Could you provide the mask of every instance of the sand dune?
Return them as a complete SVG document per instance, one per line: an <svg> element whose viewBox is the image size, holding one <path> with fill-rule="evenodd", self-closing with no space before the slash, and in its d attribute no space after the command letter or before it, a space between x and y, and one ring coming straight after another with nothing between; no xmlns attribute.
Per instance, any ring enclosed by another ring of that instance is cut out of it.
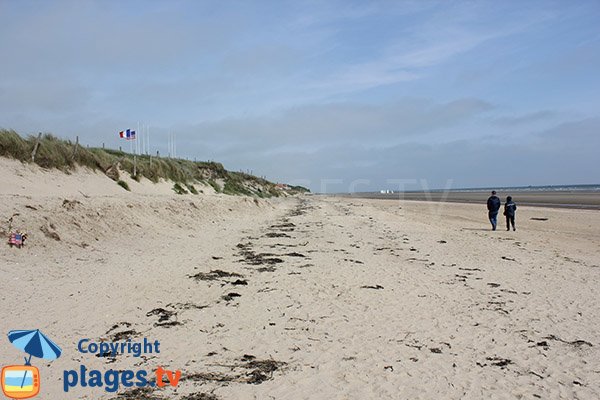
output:
<svg viewBox="0 0 600 400"><path fill-rule="evenodd" d="M30 244L21 250L2 247L2 329L40 328L62 346L64 353L57 361L38 363L42 374L42 398L66 398L62 388L62 372L83 365L101 370L163 367L183 370L179 389L155 389L118 396L97 388L72 388L72 398L99 399L430 399L533 398L596 399L600 397L600 360L599 273L600 213L593 211L520 207L517 215L517 232L488 231L484 206L478 205L312 197L262 200L213 194L178 196L162 187L126 192L104 177L83 172L70 176L45 171L43 192L33 170L17 175L15 163L4 161L1 215L3 222L16 213L13 223L30 231ZM162 353L148 357L93 357L76 351L79 338L97 340L160 339ZM3 343L3 363L21 363L21 354Z"/></svg>

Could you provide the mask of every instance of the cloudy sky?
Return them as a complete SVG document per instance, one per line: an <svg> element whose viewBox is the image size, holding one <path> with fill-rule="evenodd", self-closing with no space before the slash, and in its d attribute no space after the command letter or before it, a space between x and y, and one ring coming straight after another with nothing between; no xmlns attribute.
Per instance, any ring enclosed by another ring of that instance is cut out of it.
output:
<svg viewBox="0 0 600 400"><path fill-rule="evenodd" d="M594 183L600 183L600 1L586 1L290 1L52 1L0 0L0 126L26 134L48 131L65 138L79 137L84 144L119 147L118 130L150 124L152 150L166 154L168 131L177 133L177 156L222 162L230 170L249 170L272 180L303 184L316 191L360 191L398 188L399 182L412 182L432 188Z"/></svg>

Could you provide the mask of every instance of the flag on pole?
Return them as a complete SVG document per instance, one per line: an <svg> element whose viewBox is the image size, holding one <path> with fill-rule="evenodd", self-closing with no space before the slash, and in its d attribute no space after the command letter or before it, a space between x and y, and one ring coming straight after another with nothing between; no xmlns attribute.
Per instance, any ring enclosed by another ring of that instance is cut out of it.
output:
<svg viewBox="0 0 600 400"><path fill-rule="evenodd" d="M124 138L127 140L135 140L136 138L136 132L133 130L127 129L127 130L119 132L119 136L120 138Z"/></svg>

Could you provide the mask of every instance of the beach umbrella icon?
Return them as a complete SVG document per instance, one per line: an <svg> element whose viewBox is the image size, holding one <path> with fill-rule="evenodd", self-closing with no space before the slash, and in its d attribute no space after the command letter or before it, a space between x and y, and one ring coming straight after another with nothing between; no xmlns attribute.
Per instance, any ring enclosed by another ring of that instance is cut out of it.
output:
<svg viewBox="0 0 600 400"><path fill-rule="evenodd" d="M57 359L61 354L62 350L38 329L36 330L14 330L9 332L8 335L9 341L17 348L30 355L28 360L26 357L26 365L30 365L30 361L32 356L39 358L51 360Z"/></svg>
<svg viewBox="0 0 600 400"><path fill-rule="evenodd" d="M9 341L17 348L29 354L29 358L25 357L25 365L29 367L32 356L39 358L51 360L57 359L61 354L62 350L38 329L36 330L14 330L9 332L8 335ZM28 372L25 372L21 386L22 387L25 381Z"/></svg>

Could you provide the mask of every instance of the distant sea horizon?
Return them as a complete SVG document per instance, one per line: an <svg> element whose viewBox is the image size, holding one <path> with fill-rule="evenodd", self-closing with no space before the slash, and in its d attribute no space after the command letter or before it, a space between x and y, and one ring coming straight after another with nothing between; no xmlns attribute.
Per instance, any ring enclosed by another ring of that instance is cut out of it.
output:
<svg viewBox="0 0 600 400"><path fill-rule="evenodd" d="M600 184L578 184L572 185L506 186L488 187L443 189L394 191L385 189L375 192L338 193L332 196L350 197L370 199L391 200L397 199L404 200L473 203L485 204L486 200L492 190L496 190L501 198L510 195L521 205L600 210Z"/></svg>
<svg viewBox="0 0 600 400"><path fill-rule="evenodd" d="M572 184L568 185L540 185L518 186L476 187L470 187L443 189L411 190L389 190L389 193L415 193L438 192L478 192L495 190L501 192L505 192L509 191L520 192L534 191L538 192L542 191L553 192L584 191L600 192L600 184ZM381 193L381 191L370 191L368 192L354 192L357 193ZM389 189L381 189L385 191Z"/></svg>

